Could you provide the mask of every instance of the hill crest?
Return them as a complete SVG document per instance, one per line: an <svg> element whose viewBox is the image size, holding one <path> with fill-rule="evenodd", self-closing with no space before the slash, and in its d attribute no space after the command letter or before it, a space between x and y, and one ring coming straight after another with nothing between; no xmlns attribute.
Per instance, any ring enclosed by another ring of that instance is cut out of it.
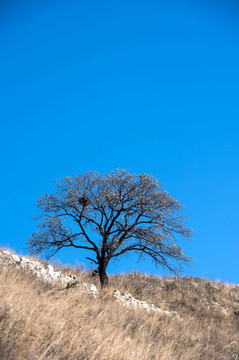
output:
<svg viewBox="0 0 239 360"><path fill-rule="evenodd" d="M25 258L2 249L0 255L0 359L7 360L108 360L192 360L216 359L220 360L237 359L239 346L238 320L239 296L239 286L220 283L197 278L161 278L133 272L125 275L110 276L110 284L107 290L101 291L95 296L81 286L70 286L61 281L64 277L72 282L76 280L99 288L99 281L78 269L68 268L55 269L48 263L41 263L34 259ZM21 262L29 264L33 261L39 263L50 273L59 272L57 282L44 281L30 270L30 265L19 266ZM143 308L127 305L123 306L112 295L118 288L118 295L123 295L129 303L136 300L143 303L152 304L163 311L147 311ZM167 312L172 313L176 312L182 320L178 321L177 316L166 316ZM6 264L6 257L10 255L14 262Z"/></svg>

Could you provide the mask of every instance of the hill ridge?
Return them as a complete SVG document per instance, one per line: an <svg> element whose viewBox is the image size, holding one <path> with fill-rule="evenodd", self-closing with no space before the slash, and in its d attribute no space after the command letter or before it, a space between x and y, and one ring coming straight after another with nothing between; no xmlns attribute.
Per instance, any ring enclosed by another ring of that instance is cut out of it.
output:
<svg viewBox="0 0 239 360"><path fill-rule="evenodd" d="M30 270L30 265L20 266L21 262L26 265L36 260L14 254L8 250L1 249L0 257L0 360L198 360L234 360L238 359L239 339L239 311L239 285L220 283L198 278L162 278L134 272L127 274L110 276L109 288L99 292L96 296L79 285L76 281L95 287L99 286L99 280L77 269L63 268L59 271L47 263L40 263L48 273L60 272L57 282L45 282ZM147 303L153 305L162 311L145 311ZM135 302L145 304L142 308L130 305ZM12 260L5 261L10 256ZM169 311L172 316L166 316ZM181 319L177 318L176 313Z"/></svg>

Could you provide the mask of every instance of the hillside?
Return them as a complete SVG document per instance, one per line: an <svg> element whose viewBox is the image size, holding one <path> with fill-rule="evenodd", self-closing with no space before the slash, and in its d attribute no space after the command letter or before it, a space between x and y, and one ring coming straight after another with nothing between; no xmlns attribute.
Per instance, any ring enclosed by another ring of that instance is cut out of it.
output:
<svg viewBox="0 0 239 360"><path fill-rule="evenodd" d="M226 360L239 358L239 286L220 283L197 278L162 278L136 273L111 276L109 288L103 292L99 291L98 280L77 269L68 268L54 269L44 262L44 279L33 270L40 264L34 259L20 259L16 256L14 261L5 260L10 258L1 249L0 257L0 360L105 360L147 360L151 359L170 360ZM53 281L45 281L51 272L51 278L58 277ZM94 286L89 283L94 283L98 289L99 295ZM117 290L121 297L117 299ZM22 262L30 264L22 266Z"/></svg>

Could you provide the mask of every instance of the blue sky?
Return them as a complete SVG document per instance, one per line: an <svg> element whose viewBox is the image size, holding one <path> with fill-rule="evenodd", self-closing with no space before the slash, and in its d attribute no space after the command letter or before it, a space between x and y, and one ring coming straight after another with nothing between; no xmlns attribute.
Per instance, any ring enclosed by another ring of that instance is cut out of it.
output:
<svg viewBox="0 0 239 360"><path fill-rule="evenodd" d="M0 125L1 139L0 216L1 220L0 243L21 253L36 226L30 217L36 213L35 204L39 196L53 190L54 180L91 170L96 170L105 173L118 168L130 169L135 173L151 173L163 182L166 190L185 205L185 213L188 217L188 225L192 227L195 235L189 242L181 243L185 253L195 259L191 267L184 270L185 274L239 283L238 259L239 247L238 235L239 179L239 108L238 104L239 64L239 4L235 1L103 1L6 1L0 3ZM164 274L163 269L155 269L151 261L137 264L133 256L111 265L109 269L111 273L134 269L155 274ZM57 258L64 263L85 262L84 253L73 250L59 252Z"/></svg>

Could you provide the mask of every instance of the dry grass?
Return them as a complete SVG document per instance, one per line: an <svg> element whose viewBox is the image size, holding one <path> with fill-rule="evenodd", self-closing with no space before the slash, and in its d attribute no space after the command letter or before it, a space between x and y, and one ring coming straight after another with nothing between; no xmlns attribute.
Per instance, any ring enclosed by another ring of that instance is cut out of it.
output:
<svg viewBox="0 0 239 360"><path fill-rule="evenodd" d="M212 283L206 280L195 278L164 279L135 273L110 277L110 287L96 299L77 288L67 289L61 289L44 285L40 281L21 271L7 268L1 268L0 283L0 360L42 360L46 359L63 360L166 360L220 360L239 359L239 319L233 312L239 309L239 289L230 287L220 283ZM167 310L176 310L184 321L179 321L173 318L163 317L156 313L150 313L140 309L136 310L127 308L117 303L111 296L112 290L117 289L129 292L138 299L145 300ZM227 310L226 314L215 307L216 301ZM78 271L78 276L87 280L88 275ZM73 273L72 269L64 270Z"/></svg>

